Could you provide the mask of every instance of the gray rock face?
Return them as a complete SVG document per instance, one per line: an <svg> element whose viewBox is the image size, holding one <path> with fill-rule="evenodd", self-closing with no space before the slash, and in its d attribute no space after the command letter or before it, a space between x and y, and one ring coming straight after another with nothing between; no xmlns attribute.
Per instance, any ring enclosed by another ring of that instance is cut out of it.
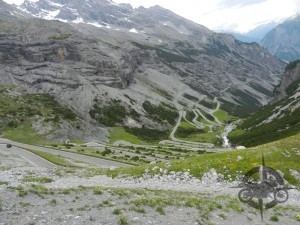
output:
<svg viewBox="0 0 300 225"><path fill-rule="evenodd" d="M1 0L0 1L0 19L3 20L7 19L22 18L26 18L31 17L28 14L23 12L8 4Z"/></svg>
<svg viewBox="0 0 300 225"><path fill-rule="evenodd" d="M287 68L281 81L280 85L277 87L276 88L274 92L275 92L275 96L272 100L273 103L277 102L283 99L288 96L287 89L288 87L294 83L299 83L300 79L300 62L296 63L295 61L295 65L293 68L289 69Z"/></svg>
<svg viewBox="0 0 300 225"><path fill-rule="evenodd" d="M277 26L273 29L265 36L261 42L261 45L268 49L270 53L285 61L292 61L296 60L300 58L300 16L289 20Z"/></svg>

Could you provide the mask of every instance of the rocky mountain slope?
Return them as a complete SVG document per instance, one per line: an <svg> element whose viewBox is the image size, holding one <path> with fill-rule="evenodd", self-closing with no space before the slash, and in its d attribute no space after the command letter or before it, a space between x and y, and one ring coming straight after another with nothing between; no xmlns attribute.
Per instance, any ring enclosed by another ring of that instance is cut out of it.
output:
<svg viewBox="0 0 300 225"><path fill-rule="evenodd" d="M288 61L292 61L296 60L300 58L300 16L295 17L295 18L288 20L277 26L273 29L265 36L261 42L261 45L269 50L271 54L272 54L283 60Z"/></svg>
<svg viewBox="0 0 300 225"><path fill-rule="evenodd" d="M8 4L3 1L0 1L0 19L9 19L18 18L31 17L28 14L23 12L24 11L19 10L16 8Z"/></svg>
<svg viewBox="0 0 300 225"><path fill-rule="evenodd" d="M160 7L132 9L129 5L118 5L110 1L44 1L26 1L18 8L37 17L48 19L58 19L69 23L38 19L0 20L0 70L1 83L19 85L30 93L46 93L56 97L57 101L73 110L84 120L98 122L107 126L126 125L140 128L144 126L152 128L165 129L174 123L177 110L195 107L206 108L198 102L204 98L208 100L217 97L223 102L221 107L236 115L254 111L257 107L267 104L274 88L278 84L285 64L272 56L258 45L239 42L230 35L215 33L200 25L196 24Z"/></svg>
<svg viewBox="0 0 300 225"><path fill-rule="evenodd" d="M300 127L300 61L294 61L287 65L282 81L279 86L274 90L275 96L272 100L271 104L255 114L246 120L240 125L240 129L230 134L231 140L236 143L251 146L272 141L299 133Z"/></svg>

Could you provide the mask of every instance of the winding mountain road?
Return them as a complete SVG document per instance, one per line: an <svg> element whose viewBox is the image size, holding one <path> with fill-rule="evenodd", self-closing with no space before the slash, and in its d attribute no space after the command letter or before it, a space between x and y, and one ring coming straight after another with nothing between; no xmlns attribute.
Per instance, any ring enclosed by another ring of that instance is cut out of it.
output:
<svg viewBox="0 0 300 225"><path fill-rule="evenodd" d="M26 161L30 163L32 166L37 167L53 168L57 166L41 157L23 149L13 146L11 148L7 148L6 145L7 144L0 144L0 152L10 151L12 153L18 155Z"/></svg>
<svg viewBox="0 0 300 225"><path fill-rule="evenodd" d="M91 167L102 168L112 168L125 167L129 167L130 165L123 163L112 161L94 157L78 154L59 150L48 148L36 146L20 143L15 142L5 139L0 138L0 143L5 144L11 144L13 147L8 150L13 151L14 151L14 153L19 155L37 166L44 167L49 167L50 165L48 161L46 160L41 160L41 157L38 156L28 151L25 150L28 149L32 149L34 150L52 154L58 156L62 156L68 158L72 160L79 161L87 164L91 166Z"/></svg>

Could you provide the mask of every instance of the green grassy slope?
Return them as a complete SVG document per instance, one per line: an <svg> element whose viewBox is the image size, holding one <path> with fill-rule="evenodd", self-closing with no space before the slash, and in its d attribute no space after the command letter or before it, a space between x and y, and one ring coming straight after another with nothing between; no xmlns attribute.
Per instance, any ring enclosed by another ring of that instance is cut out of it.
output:
<svg viewBox="0 0 300 225"><path fill-rule="evenodd" d="M63 120L75 125L78 118L77 115L67 108L59 104L52 96L44 94L27 94L20 91L16 91L15 87L0 85L0 131L4 137L16 141L31 144L43 144L52 143L54 142L45 137L58 129L60 121ZM32 125L36 122L40 124L43 127L51 127L48 132L44 132L43 134L38 134Z"/></svg>
<svg viewBox="0 0 300 225"><path fill-rule="evenodd" d="M235 150L228 152L209 154L205 154L195 157L182 160L171 161L171 167L168 171L183 171L190 170L190 172L193 176L201 178L205 172L208 172L211 168L215 168L217 172L225 175L225 178L229 178L229 175L234 178L239 175L247 172L252 168L261 164L261 157L263 152L267 166L281 171L285 174L284 178L289 182L293 184L300 185L299 181L290 175L289 169L300 171L300 166L299 162L300 158L300 134L288 138L256 147L243 150ZM145 165L133 168L124 168L109 172L111 175L116 176L120 174L126 174L136 176L141 176L145 170ZM151 168L157 165L147 166L152 173ZM237 156L242 156L242 160L238 161ZM161 167L164 167L164 164L156 164Z"/></svg>

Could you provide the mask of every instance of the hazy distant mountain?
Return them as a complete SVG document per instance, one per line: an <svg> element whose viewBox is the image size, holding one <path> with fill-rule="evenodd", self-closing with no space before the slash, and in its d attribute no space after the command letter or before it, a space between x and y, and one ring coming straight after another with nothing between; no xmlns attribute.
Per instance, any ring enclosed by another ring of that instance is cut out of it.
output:
<svg viewBox="0 0 300 225"><path fill-rule="evenodd" d="M270 53L285 61L292 61L300 59L300 16L286 21L283 23L277 26L273 29L265 36L261 42L261 45L268 49Z"/></svg>
<svg viewBox="0 0 300 225"><path fill-rule="evenodd" d="M260 43L260 42L269 31L279 24L279 22L272 21L272 22L265 24L259 26L253 29L246 33L243 33L243 34L231 31L228 31L226 32L232 34L235 38L241 41L251 43L251 42L255 42Z"/></svg>

